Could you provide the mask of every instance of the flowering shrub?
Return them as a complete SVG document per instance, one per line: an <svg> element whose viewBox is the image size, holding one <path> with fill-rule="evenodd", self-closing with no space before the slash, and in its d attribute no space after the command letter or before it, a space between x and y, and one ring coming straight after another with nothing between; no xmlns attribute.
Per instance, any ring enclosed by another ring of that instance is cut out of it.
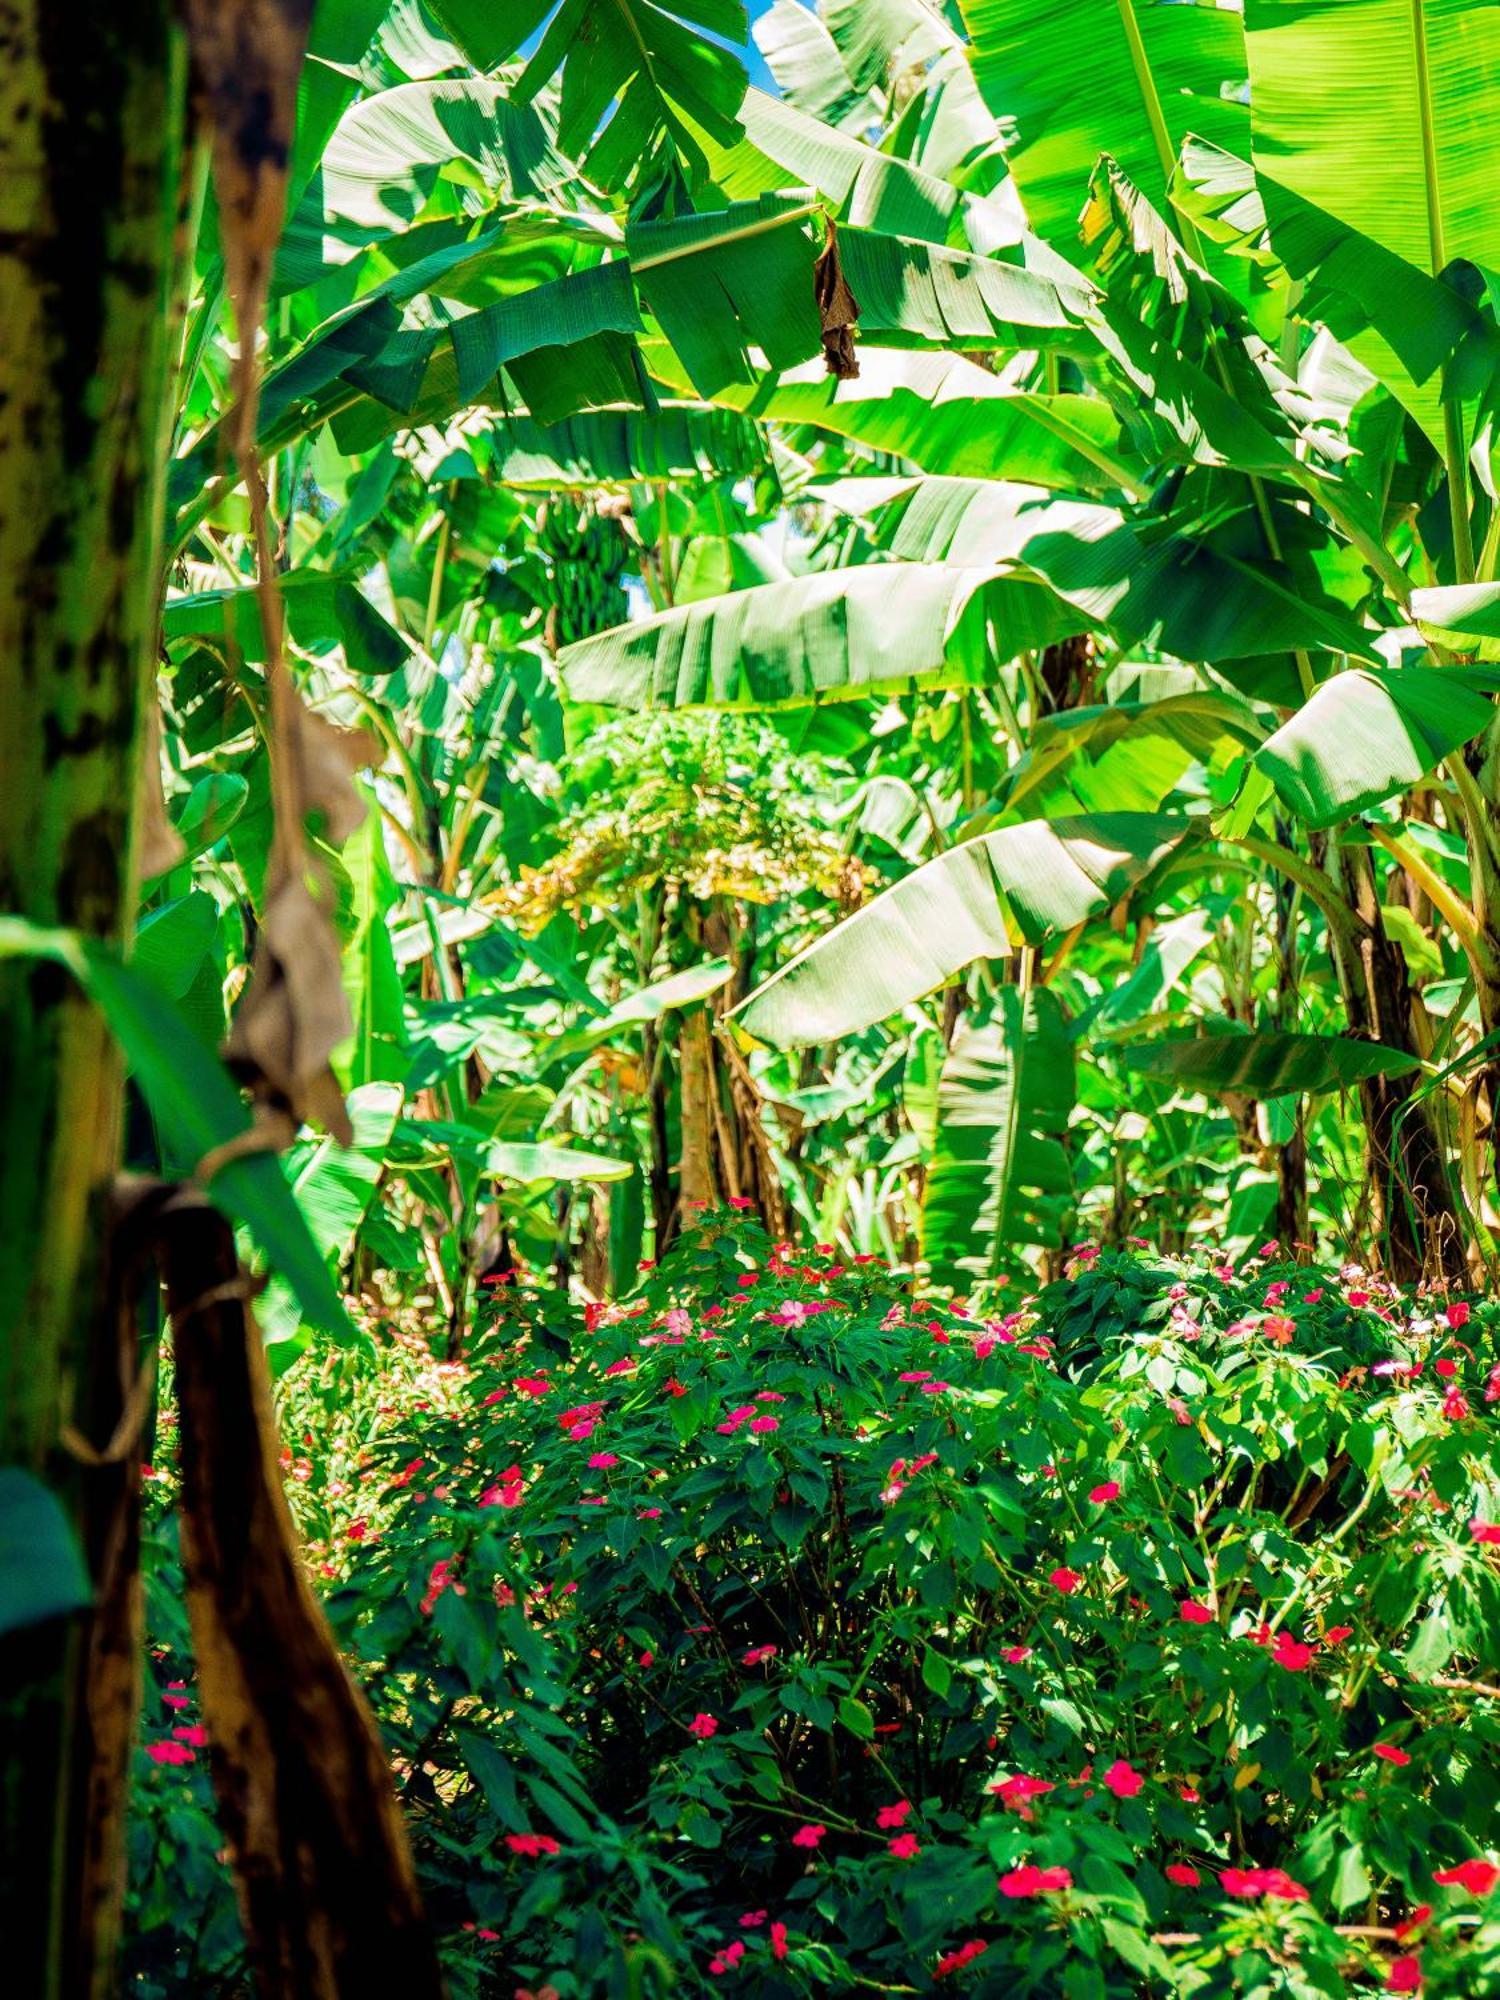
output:
<svg viewBox="0 0 1500 2000"><path fill-rule="evenodd" d="M553 1295L500 1290L467 1366L436 1365L408 1338L350 1384L346 1359L290 1377L284 1411L292 1488L336 1627L387 1728L455 1994L831 1993L1465 1995L1500 1990L1496 1641L1500 1634L1499 1307L1405 1298L1356 1272L1314 1272L1267 1253L1243 1270L1112 1253L1078 1256L1067 1279L1008 1313L923 1297L876 1262L773 1246L751 1221L715 1214L691 1232L627 1307L575 1309ZM165 1566L157 1578L159 1701L178 1693L143 1747L137 1990L166 1991L211 1930L188 1894L155 1893L175 1870L213 1868L205 1783L190 1715L190 1673Z"/></svg>

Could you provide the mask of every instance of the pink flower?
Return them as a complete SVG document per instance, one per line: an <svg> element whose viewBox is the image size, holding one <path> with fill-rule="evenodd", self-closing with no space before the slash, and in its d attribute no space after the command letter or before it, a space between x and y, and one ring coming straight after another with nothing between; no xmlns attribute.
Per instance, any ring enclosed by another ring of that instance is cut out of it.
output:
<svg viewBox="0 0 1500 2000"><path fill-rule="evenodd" d="M1407 1953L1393 1960L1388 1970L1385 1990L1390 1993L1411 1994L1420 1992L1423 1982L1419 1956Z"/></svg>
<svg viewBox="0 0 1500 2000"><path fill-rule="evenodd" d="M1082 1574L1064 1566L1053 1569L1049 1574L1048 1581L1059 1593L1066 1596L1075 1593L1084 1581Z"/></svg>
<svg viewBox="0 0 1500 2000"><path fill-rule="evenodd" d="M1103 1774L1102 1783L1116 1798L1123 1799L1135 1796L1144 1788L1146 1781L1126 1760L1116 1759Z"/></svg>
<svg viewBox="0 0 1500 2000"><path fill-rule="evenodd" d="M1500 1868L1490 1861L1480 1858L1471 1858L1451 1868L1434 1872L1433 1879L1439 1885L1460 1887L1477 1896L1488 1896L1500 1880Z"/></svg>
<svg viewBox="0 0 1500 2000"><path fill-rule="evenodd" d="M999 1878L998 1886L1002 1894L1011 1899L1029 1898L1064 1890L1072 1887L1072 1877L1068 1870L1062 1867L1045 1868L1028 1863L1017 1867Z"/></svg>
<svg viewBox="0 0 1500 2000"><path fill-rule="evenodd" d="M910 1801L902 1799L892 1804L879 1808L876 1816L878 1828L884 1830L900 1828L912 1810Z"/></svg>
<svg viewBox="0 0 1500 2000"><path fill-rule="evenodd" d="M1117 1498L1121 1490L1119 1482L1110 1480L1097 1485L1087 1494L1090 1502L1096 1504L1105 1504Z"/></svg>
<svg viewBox="0 0 1500 2000"><path fill-rule="evenodd" d="M195 1724L176 1727L171 1732L174 1739L179 1742L195 1748L204 1747L208 1744L208 1733L202 1725Z"/></svg>
<svg viewBox="0 0 1500 2000"><path fill-rule="evenodd" d="M806 1849L816 1849L827 1830L826 1826L820 1823L808 1823L799 1827L791 1837L791 1843L795 1846Z"/></svg>
<svg viewBox="0 0 1500 2000"><path fill-rule="evenodd" d="M914 1859L921 1851L915 1835L909 1832L905 1832L898 1835L886 1844L892 1856L899 1859Z"/></svg>
<svg viewBox="0 0 1500 2000"><path fill-rule="evenodd" d="M1186 1863L1172 1863L1165 1866L1164 1873L1169 1881L1180 1887L1197 1887L1201 1882L1201 1876L1198 1870Z"/></svg>
<svg viewBox="0 0 1500 2000"><path fill-rule="evenodd" d="M1500 1524L1482 1521L1476 1517L1469 1522L1470 1533L1475 1542L1483 1545L1500 1546Z"/></svg>
<svg viewBox="0 0 1500 2000"><path fill-rule="evenodd" d="M554 1837L532 1831L505 1835L506 1846L517 1855L533 1858L559 1853L561 1845Z"/></svg>
<svg viewBox="0 0 1500 2000"><path fill-rule="evenodd" d="M611 1469L619 1465L620 1461L616 1455L606 1452L599 1452L592 1455L587 1462L588 1469Z"/></svg>
<svg viewBox="0 0 1500 2000"><path fill-rule="evenodd" d="M773 1643L748 1649L742 1658L742 1664L751 1667L761 1664L776 1656L778 1649Z"/></svg>
<svg viewBox="0 0 1500 2000"><path fill-rule="evenodd" d="M712 1714L697 1712L687 1726L689 1734L701 1740L706 1740L714 1736L719 1726L717 1719Z"/></svg>
<svg viewBox="0 0 1500 2000"><path fill-rule="evenodd" d="M1019 1665L1032 1656L1033 1649L1023 1645L1014 1645L1002 1649L1001 1656L1006 1663L1014 1665Z"/></svg>
<svg viewBox="0 0 1500 2000"><path fill-rule="evenodd" d="M758 1416L751 1420L748 1427L753 1434L768 1434L779 1430L779 1420L774 1416L768 1414Z"/></svg>
<svg viewBox="0 0 1500 2000"><path fill-rule="evenodd" d="M1211 1607L1197 1600L1188 1599L1182 1601L1179 1607L1179 1615L1182 1622L1201 1625L1215 1622L1216 1614Z"/></svg>
<svg viewBox="0 0 1500 2000"><path fill-rule="evenodd" d="M1284 1900L1308 1900L1308 1891L1283 1871L1277 1868L1244 1870L1231 1868L1220 1871L1219 1880L1226 1893L1237 1898L1250 1899L1271 1896Z"/></svg>
<svg viewBox="0 0 1500 2000"><path fill-rule="evenodd" d="M1372 1746L1374 1755L1396 1766L1407 1766L1412 1761L1409 1753L1399 1747L1380 1741Z"/></svg>
<svg viewBox="0 0 1500 2000"><path fill-rule="evenodd" d="M773 1958L779 1961L786 1959L788 1947L786 1923L773 1921L769 1934Z"/></svg>
<svg viewBox="0 0 1500 2000"><path fill-rule="evenodd" d="M165 1740L146 1745L146 1755L159 1765L187 1765L196 1761L194 1751L186 1744L169 1740Z"/></svg>

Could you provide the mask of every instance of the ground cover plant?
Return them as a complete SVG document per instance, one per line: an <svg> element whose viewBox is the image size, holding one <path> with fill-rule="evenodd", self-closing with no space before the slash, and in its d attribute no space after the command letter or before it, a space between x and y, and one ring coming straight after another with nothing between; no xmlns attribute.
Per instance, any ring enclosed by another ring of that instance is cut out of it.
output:
<svg viewBox="0 0 1500 2000"><path fill-rule="evenodd" d="M1500 1270L1500 301L1500 34L1491 0L817 0L132 0L65 34L47 0L12 0L0 112L0 531L0 1934L25 2000L207 1991L297 2000L706 1991L1483 1992L1494 1977L1495 1296Z"/></svg>
<svg viewBox="0 0 1500 2000"><path fill-rule="evenodd" d="M771 1241L759 1224L727 1208L699 1219L628 1303L587 1310L525 1283L496 1288L471 1355L447 1364L406 1331L377 1390L348 1398L334 1365L287 1396L285 1433L297 1511L335 1628L384 1720L454 1992L583 1995L729 1989L769 1995L859 1990L1069 1994L1481 1992L1500 1974L1500 1921L1486 1839L1500 1796L1486 1636L1500 1608L1500 1473L1488 1408L1500 1395L1496 1307L1410 1295L1354 1269L1323 1269L1268 1243L1244 1260L1079 1248L1065 1278L1011 1306L930 1296L876 1259ZM226 1881L214 1869L189 1649L168 1622L155 1660L139 1791L141 1990L170 1992L188 1964L227 1985L239 1960ZM152 1590L164 1611L178 1596L169 1562Z"/></svg>

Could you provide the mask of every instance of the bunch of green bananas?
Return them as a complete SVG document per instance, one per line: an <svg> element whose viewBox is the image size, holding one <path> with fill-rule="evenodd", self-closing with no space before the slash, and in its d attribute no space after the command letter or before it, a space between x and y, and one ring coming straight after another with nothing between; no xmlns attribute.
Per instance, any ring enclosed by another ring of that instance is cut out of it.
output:
<svg viewBox="0 0 1500 2000"><path fill-rule="evenodd" d="M552 584L552 605L548 626L554 645L561 646L624 622L628 614L628 598L621 579L629 566L630 546L619 519L599 514L589 502L576 503L565 496L552 496L539 509L536 527L536 546L548 563Z"/></svg>

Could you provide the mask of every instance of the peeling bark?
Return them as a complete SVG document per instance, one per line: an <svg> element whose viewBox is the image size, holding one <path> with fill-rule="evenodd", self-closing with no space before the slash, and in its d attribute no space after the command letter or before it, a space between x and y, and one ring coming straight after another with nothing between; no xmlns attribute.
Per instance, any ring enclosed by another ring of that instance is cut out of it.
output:
<svg viewBox="0 0 1500 2000"><path fill-rule="evenodd" d="M181 1436L183 1564L211 1769L258 1991L267 2000L355 2000L389 1991L409 2000L437 2000L442 1984L378 1727L342 1661L304 1569L281 1481L267 1367L228 1224L201 1201L182 1198L164 1214L160 1240L173 1335Z"/></svg>

